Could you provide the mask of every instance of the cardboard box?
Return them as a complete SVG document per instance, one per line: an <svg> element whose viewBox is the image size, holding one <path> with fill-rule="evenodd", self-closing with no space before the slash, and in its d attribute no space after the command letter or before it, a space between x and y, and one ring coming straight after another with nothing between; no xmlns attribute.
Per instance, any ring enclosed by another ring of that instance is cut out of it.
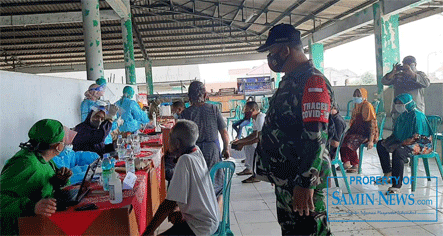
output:
<svg viewBox="0 0 443 236"><path fill-rule="evenodd" d="M98 217L92 222L82 234L83 235L140 235L136 218L132 205L130 205L125 207L117 209L111 209L102 211ZM35 216L31 217L23 217L19 218L19 235L72 235L73 233L69 232L65 232L49 218L44 216ZM72 222L72 224L81 224L77 222ZM73 212L74 215L79 212Z"/></svg>

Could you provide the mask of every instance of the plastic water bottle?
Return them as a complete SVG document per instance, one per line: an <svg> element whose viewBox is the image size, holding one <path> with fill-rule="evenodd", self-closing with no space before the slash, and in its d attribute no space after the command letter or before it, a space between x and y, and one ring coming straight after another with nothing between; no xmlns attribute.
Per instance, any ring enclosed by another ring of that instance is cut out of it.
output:
<svg viewBox="0 0 443 236"><path fill-rule="evenodd" d="M109 191L110 201L112 204L116 204L121 203L123 199L122 190L122 185L121 181L118 177L118 175L114 170L111 175L111 179L109 181Z"/></svg>
<svg viewBox="0 0 443 236"><path fill-rule="evenodd" d="M131 147L131 145L128 145L126 151L126 173L131 172L135 174L135 163L133 153Z"/></svg>
<svg viewBox="0 0 443 236"><path fill-rule="evenodd" d="M124 146L125 145L125 141L122 137L122 135L118 135L117 143L115 144L117 144L117 148L118 156L119 160L124 160L124 158L126 150Z"/></svg>
<svg viewBox="0 0 443 236"><path fill-rule="evenodd" d="M103 172L102 173L103 189L106 191L108 191L109 187L109 180L111 176L111 172L113 171L114 167L114 163L113 159L111 159L109 154L107 152L104 156L102 163L102 168Z"/></svg>

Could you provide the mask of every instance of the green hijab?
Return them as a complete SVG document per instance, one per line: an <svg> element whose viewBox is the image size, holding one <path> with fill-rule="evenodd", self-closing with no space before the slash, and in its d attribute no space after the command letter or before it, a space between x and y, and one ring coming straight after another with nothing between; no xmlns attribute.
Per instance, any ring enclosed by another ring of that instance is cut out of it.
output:
<svg viewBox="0 0 443 236"><path fill-rule="evenodd" d="M426 117L424 113L416 109L416 104L413 100L412 95L404 93L397 96L394 100L394 102L399 101L406 105L406 111L400 114L396 121L394 125L394 135L400 142L412 137L415 134L423 135L427 137L432 135L432 130Z"/></svg>

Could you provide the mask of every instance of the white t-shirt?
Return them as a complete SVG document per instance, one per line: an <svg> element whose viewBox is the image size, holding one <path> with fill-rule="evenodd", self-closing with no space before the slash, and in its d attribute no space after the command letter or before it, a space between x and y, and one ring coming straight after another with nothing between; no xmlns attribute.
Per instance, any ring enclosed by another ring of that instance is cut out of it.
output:
<svg viewBox="0 0 443 236"><path fill-rule="evenodd" d="M262 130L264 123L266 115L267 114L265 114L261 112L257 115L256 119L253 119L253 131L257 131L258 132Z"/></svg>
<svg viewBox="0 0 443 236"><path fill-rule="evenodd" d="M218 205L213 186L207 166L201 150L196 146L197 150L189 154L185 154L180 157L175 167L174 174L170 183L166 199L176 202L179 207L182 214L189 226L196 235L212 235L217 230L219 222L219 212Z"/></svg>

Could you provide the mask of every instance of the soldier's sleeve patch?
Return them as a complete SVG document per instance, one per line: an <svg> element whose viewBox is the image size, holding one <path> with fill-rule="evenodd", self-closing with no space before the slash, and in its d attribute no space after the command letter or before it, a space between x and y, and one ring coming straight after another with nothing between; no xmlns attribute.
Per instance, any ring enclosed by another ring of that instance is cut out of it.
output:
<svg viewBox="0 0 443 236"><path fill-rule="evenodd" d="M305 85L302 101L302 114L303 122L319 122L328 123L328 121L330 110L330 97L329 92L327 88L325 80L319 76L313 76L309 78Z"/></svg>

